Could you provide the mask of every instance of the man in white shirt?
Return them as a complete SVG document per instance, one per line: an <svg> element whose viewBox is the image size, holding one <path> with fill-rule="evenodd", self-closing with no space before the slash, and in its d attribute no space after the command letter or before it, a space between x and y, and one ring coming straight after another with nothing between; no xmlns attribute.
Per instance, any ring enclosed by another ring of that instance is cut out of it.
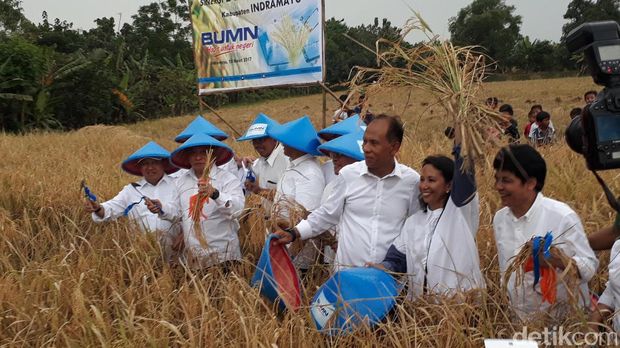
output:
<svg viewBox="0 0 620 348"><path fill-rule="evenodd" d="M568 257L570 261L565 263L562 258L552 253L548 259L543 259L542 252L539 256L541 267L553 267L557 272L561 272L569 266L576 267L579 279L579 289L566 289L563 281L558 279L555 308L566 309L562 305L569 299L569 291L575 294L580 304L587 308L590 303L588 288L588 282L596 272L598 261L589 244L579 217L569 206L561 202L545 197L541 192L544 186L546 174L546 164L541 155L531 145L511 145L500 150L493 163L495 170L495 187L500 195L504 207L496 213L493 221L494 231L497 247L500 271L502 281L513 256L517 255L525 244L530 242L533 237L543 236L550 231L553 237L552 248ZM552 305L543 296L540 283L534 285L534 272L527 272L521 285L515 286L515 274L510 275L507 286L510 301L516 313L522 320L534 318L548 310Z"/></svg>
<svg viewBox="0 0 620 348"><path fill-rule="evenodd" d="M244 141L251 140L253 146L260 157L253 161L251 168L255 176L254 182L246 178L244 185L246 190L264 197L273 197L275 194L275 190L280 179L289 164L289 159L284 153L283 146L276 140L269 136L270 128L279 126L279 124L264 114L260 113L255 119L243 136L237 139L237 141Z"/></svg>
<svg viewBox="0 0 620 348"><path fill-rule="evenodd" d="M157 233L164 252L164 256L167 261L171 261L173 257L172 242L179 232L179 226L149 211L147 205L151 204L151 200L166 203L174 199L176 190L173 179L166 174L175 172L178 168L172 166L168 160L170 153L156 143L151 141L126 159L121 166L123 170L130 174L143 177L138 181L127 185L113 198L100 204L88 199L84 202L86 211L92 214L93 221L97 223L116 220L121 217L126 216L140 227L143 231Z"/></svg>
<svg viewBox="0 0 620 348"><path fill-rule="evenodd" d="M399 150L403 136L403 126L398 118L380 114L371 122L363 136L363 148L365 160L344 167L336 179L335 188L325 204L310 214L307 219L302 221L293 229L275 231L280 237L279 243L288 243L297 238L306 239L313 237L338 224L340 229L335 263L337 268L348 267L361 267L368 263L378 263L383 261L389 247L398 236L405 220L419 209L418 196L419 174L410 168L397 162L395 156Z"/></svg>
<svg viewBox="0 0 620 348"><path fill-rule="evenodd" d="M191 269L205 269L215 265L224 263L224 268L232 261L241 259L238 235L239 226L236 215L244 208L244 196L239 181L230 173L218 167L219 164L227 162L233 156L233 152L228 146L205 134L195 134L171 154L171 161L178 167L190 169L176 180L177 198L167 205L163 205L164 212L163 217L170 220L181 218L183 229L186 255ZM197 198L199 194L204 194L208 199L200 211L197 224L190 214L192 205L191 201ZM211 148L216 159L209 172L209 178L205 180L200 179L207 164L207 152Z"/></svg>
<svg viewBox="0 0 620 348"><path fill-rule="evenodd" d="M272 217L277 210L281 216L275 218L288 220L290 216L287 201L291 200L303 206L308 213L319 207L323 190L325 186L325 180L318 160L315 156L321 155L317 148L320 144L317 134L309 118L306 116L274 128L270 133L271 137L279 141L284 147L284 154L291 160L278 183L272 211ZM312 261L302 255L306 253L302 250L299 256L294 258L295 265L303 270L311 267ZM314 249L313 243L308 243L303 249Z"/></svg>

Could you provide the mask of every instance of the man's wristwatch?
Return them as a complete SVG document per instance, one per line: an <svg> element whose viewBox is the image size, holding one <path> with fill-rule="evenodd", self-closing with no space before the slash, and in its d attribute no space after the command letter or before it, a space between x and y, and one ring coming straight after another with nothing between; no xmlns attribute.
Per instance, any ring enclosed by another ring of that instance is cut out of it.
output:
<svg viewBox="0 0 620 348"><path fill-rule="evenodd" d="M297 238L297 233L298 233L296 228L295 227L291 227L293 228L284 229L284 231L290 234L292 238L291 242L294 242Z"/></svg>
<svg viewBox="0 0 620 348"><path fill-rule="evenodd" d="M101 204L94 212L94 213L98 214L102 209L102 208Z"/></svg>
<svg viewBox="0 0 620 348"><path fill-rule="evenodd" d="M216 189L214 189L214 190L210 197L211 199L216 200L219 198L220 194L220 192Z"/></svg>

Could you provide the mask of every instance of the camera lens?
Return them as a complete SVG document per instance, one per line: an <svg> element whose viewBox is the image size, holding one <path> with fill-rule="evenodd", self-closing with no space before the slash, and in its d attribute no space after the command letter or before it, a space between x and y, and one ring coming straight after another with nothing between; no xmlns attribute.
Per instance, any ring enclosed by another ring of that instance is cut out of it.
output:
<svg viewBox="0 0 620 348"><path fill-rule="evenodd" d="M583 154L583 137L584 133L581 119L581 115L579 115L574 118L566 129L565 134L565 138L568 145L575 153Z"/></svg>

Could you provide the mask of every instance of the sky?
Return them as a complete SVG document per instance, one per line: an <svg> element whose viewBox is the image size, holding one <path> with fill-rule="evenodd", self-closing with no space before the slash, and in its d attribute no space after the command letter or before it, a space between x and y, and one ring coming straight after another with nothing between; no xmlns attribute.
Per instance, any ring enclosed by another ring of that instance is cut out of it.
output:
<svg viewBox="0 0 620 348"><path fill-rule="evenodd" d="M448 19L456 15L459 10L469 4L472 0L325 0L325 17L343 19L350 26L373 23L375 17L389 19L393 25L400 27L412 16L411 8L418 11L434 32L445 38L449 38ZM81 29L89 29L93 27L95 18L114 16L118 22L119 15L122 23L131 21L131 16L136 13L139 7L155 1L156 0L22 0L22 4L26 17L36 23L40 22L42 12L46 10L50 19L58 18L74 23L74 28ZM521 34L531 39L559 41L563 24L566 22L563 18L570 0L505 0L506 4L515 6L515 13L522 16Z"/></svg>

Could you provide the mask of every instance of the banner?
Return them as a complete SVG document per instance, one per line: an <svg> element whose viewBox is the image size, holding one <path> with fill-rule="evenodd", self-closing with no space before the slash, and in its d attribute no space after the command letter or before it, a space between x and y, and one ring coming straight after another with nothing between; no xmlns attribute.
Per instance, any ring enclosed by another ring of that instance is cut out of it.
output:
<svg viewBox="0 0 620 348"><path fill-rule="evenodd" d="M193 30L194 56L198 74L198 89L200 95L243 89L282 85L295 85L315 83L323 81L324 73L323 26L323 0L191 0L190 10Z"/></svg>

